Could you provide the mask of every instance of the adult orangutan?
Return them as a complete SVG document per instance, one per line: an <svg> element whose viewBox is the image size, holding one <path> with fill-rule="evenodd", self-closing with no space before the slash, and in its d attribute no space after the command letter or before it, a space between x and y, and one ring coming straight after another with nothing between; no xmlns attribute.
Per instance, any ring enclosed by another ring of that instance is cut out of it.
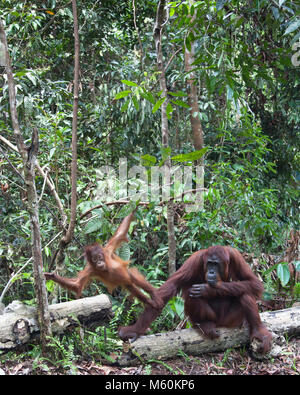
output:
<svg viewBox="0 0 300 395"><path fill-rule="evenodd" d="M137 269L128 267L129 261L125 261L115 254L115 250L124 242L128 241L127 234L134 213L132 213L124 218L122 222L113 236L103 248L98 242L84 247L85 258L87 263L84 269L78 273L77 277L73 278L62 277L55 273L44 273L47 280L52 280L71 291L75 292L76 298L80 298L84 289L93 279L100 280L108 289L111 293L117 286L121 286L129 290L131 294L139 299L143 302L155 308L158 308L156 301L149 298L141 292L140 287L153 296L155 288L145 280L141 273Z"/></svg>
<svg viewBox="0 0 300 395"><path fill-rule="evenodd" d="M219 246L213 246L194 253L160 288L155 291L155 297L160 305L158 310L148 305L135 324L127 327L119 328L119 334L122 339L130 339L134 340L145 333L150 324L160 313L166 303L181 290L185 303L185 312L194 327L199 329L207 338L214 339L218 337L216 327L239 327L244 321L248 322L251 340L255 338L261 342L258 352L265 353L270 351L272 335L265 327L261 321L256 302L263 292L263 285L254 274L240 253L235 248Z"/></svg>

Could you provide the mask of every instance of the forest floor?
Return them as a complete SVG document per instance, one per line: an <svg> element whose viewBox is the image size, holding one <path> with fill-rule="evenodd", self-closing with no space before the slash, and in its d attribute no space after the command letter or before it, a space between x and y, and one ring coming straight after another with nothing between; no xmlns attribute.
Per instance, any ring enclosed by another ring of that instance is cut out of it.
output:
<svg viewBox="0 0 300 395"><path fill-rule="evenodd" d="M123 368L106 365L104 361L100 362L81 360L73 361L68 364L63 364L59 363L55 365L45 361L37 363L34 359L25 359L24 354L20 359L8 360L2 354L0 362L0 375L68 375L72 374L79 375L128 375L132 376L141 375L249 375L300 375L300 338L293 338L288 340L284 346L281 354L275 358L268 358L261 360L257 360L250 356L247 349L243 348L239 349L231 349L221 352L189 357L185 356L180 357L166 361L154 361L144 365Z"/></svg>

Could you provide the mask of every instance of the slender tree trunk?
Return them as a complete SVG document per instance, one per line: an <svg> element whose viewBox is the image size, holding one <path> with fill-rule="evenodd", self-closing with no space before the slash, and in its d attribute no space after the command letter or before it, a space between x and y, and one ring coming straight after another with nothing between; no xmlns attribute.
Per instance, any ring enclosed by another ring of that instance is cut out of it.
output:
<svg viewBox="0 0 300 395"><path fill-rule="evenodd" d="M136 5L135 0L132 0L133 13L134 21L134 26L136 31L139 44L140 48L140 65L141 73L143 73L143 59L144 55L143 51L143 47L139 31L137 24L136 17Z"/></svg>
<svg viewBox="0 0 300 395"><path fill-rule="evenodd" d="M73 236L76 223L77 189L77 134L78 112L79 81L79 61L80 47L78 25L77 11L76 0L72 0L73 15L74 21L74 50L75 54L74 75L74 82L73 105L72 135L72 153L71 176L71 214L69 227L66 234L64 238L64 243L68 244L71 240Z"/></svg>
<svg viewBox="0 0 300 395"><path fill-rule="evenodd" d="M195 150L201 150L204 146L203 131L199 115L200 110L199 110L197 90L197 82L195 74L192 70L193 67L192 64L195 60L195 53L194 44L192 41L191 46L190 52L185 45L185 69L188 74L187 85L188 83L188 100L190 108L190 119L192 131L193 141Z"/></svg>
<svg viewBox="0 0 300 395"><path fill-rule="evenodd" d="M38 140L38 133L37 129L33 130L31 145L29 148L25 145L18 121L18 117L16 103L15 87L6 37L2 22L0 19L0 32L5 51L5 63L9 92L10 109L13 128L18 148L22 158L24 175L28 199L27 202L27 207L30 217L31 225L32 245L34 284L37 301L37 305L38 319L41 337L42 350L45 355L47 351L48 338L51 334L51 329L50 318L45 281L42 271L43 267L41 241L39 218L39 207L35 184L35 169L39 143Z"/></svg>
<svg viewBox="0 0 300 395"><path fill-rule="evenodd" d="M188 101L190 108L190 120L192 132L193 142L195 150L201 150L204 146L204 139L202 126L200 118L200 111L198 103L197 84L197 79L195 73L191 70L193 70L193 64L195 60L195 49L194 42L190 42L190 50L185 43L185 69L187 73L188 97ZM204 157L201 157L196 163L197 168L196 171L197 184L196 188L203 189L197 192L196 200L197 204L193 207L189 207L187 211L193 211L199 209L203 209L203 202L204 180ZM191 24L195 19L195 13L191 20ZM192 0L190 2L190 6L195 2Z"/></svg>
<svg viewBox="0 0 300 395"><path fill-rule="evenodd" d="M162 143L162 148L167 148L169 145L169 134L167 112L166 110L168 102L167 93L167 89L162 48L162 33L163 27L166 22L166 0L160 0L157 9L156 20L153 32L157 56L157 67L160 74L160 88L162 92L161 97L165 99L161 107L161 121ZM174 204L171 200L167 205L167 216L168 238L168 257L169 275L173 274L176 270L176 246L174 226ZM171 168L170 158L165 163L168 172Z"/></svg>
<svg viewBox="0 0 300 395"><path fill-rule="evenodd" d="M56 270L63 273L64 267L64 251L66 247L72 240L76 223L77 195L77 134L78 112L79 84L79 70L80 48L78 24L76 0L72 0L72 4L74 24L74 53L75 53L74 70L73 103L72 135L72 151L71 174L71 209L69 227L59 243L59 248L56 254Z"/></svg>

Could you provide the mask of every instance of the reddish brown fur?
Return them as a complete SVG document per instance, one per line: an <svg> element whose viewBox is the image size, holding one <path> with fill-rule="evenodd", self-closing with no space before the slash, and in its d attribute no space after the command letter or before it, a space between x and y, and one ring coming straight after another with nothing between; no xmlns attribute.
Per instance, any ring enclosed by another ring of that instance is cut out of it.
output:
<svg viewBox="0 0 300 395"><path fill-rule="evenodd" d="M162 301L158 309L148 306L134 325L120 328L119 334L122 339L135 339L139 336L143 335L152 322L161 312L166 303L181 290L185 303L185 313L190 319L194 327L200 329L203 334L212 339L218 337L216 327L238 327L246 320L249 326L251 339L256 338L261 341L260 351L264 353L270 350L271 344L271 334L264 326L261 321L256 303L256 299L262 295L263 287L261 283L251 270L240 253L235 249L230 247L214 246L195 253L155 292L155 298ZM221 268L219 281L213 286L206 284L206 270L207 260L213 256L220 261ZM191 287L196 284L201 284L201 297L190 298Z"/></svg>
<svg viewBox="0 0 300 395"><path fill-rule="evenodd" d="M112 238L108 242L106 246L102 247L99 243L95 243L84 248L87 264L83 270L79 272L76 278L67 278L60 276L55 273L44 273L47 280L51 279L71 291L75 292L76 298L80 298L83 291L93 279L100 280L108 289L111 293L116 287L121 286L129 290L131 294L150 306L157 308L158 304L144 295L139 288L141 288L153 296L155 289L151 284L149 284L138 270L134 268L128 268L129 262L123 260L118 256L114 252L122 243L128 241L127 234L133 216L133 212L125 217Z"/></svg>

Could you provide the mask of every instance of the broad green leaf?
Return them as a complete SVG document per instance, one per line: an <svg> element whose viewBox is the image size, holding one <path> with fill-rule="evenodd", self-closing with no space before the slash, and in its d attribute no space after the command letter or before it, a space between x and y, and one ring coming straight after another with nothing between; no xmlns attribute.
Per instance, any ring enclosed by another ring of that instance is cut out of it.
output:
<svg viewBox="0 0 300 395"><path fill-rule="evenodd" d="M216 3L216 7L217 11L221 10L224 6L226 4L227 0L217 0Z"/></svg>
<svg viewBox="0 0 300 395"><path fill-rule="evenodd" d="M170 102L167 104L166 111L167 117L170 121L172 113L174 110Z"/></svg>
<svg viewBox="0 0 300 395"><path fill-rule="evenodd" d="M129 99L127 100L126 101L121 108L121 112L125 112L127 110L130 100Z"/></svg>
<svg viewBox="0 0 300 395"><path fill-rule="evenodd" d="M51 249L50 251L49 247L45 246L44 249L45 255L48 257L52 256L51 255Z"/></svg>
<svg viewBox="0 0 300 395"><path fill-rule="evenodd" d="M153 115L161 106L165 101L166 99L166 97L165 97L161 98L161 99L157 101L152 110Z"/></svg>
<svg viewBox="0 0 300 395"><path fill-rule="evenodd" d="M133 96L132 99L135 107L138 112L139 109L139 104L137 99L136 96Z"/></svg>
<svg viewBox="0 0 300 395"><path fill-rule="evenodd" d="M190 108L190 106L186 103L181 100L172 100L171 98L171 101L172 103L185 108Z"/></svg>
<svg viewBox="0 0 300 395"><path fill-rule="evenodd" d="M163 147L161 148L161 152L162 160L164 161L170 156L171 152L171 147Z"/></svg>
<svg viewBox="0 0 300 395"><path fill-rule="evenodd" d="M228 84L227 87L227 99L228 101L232 100L234 92L230 86Z"/></svg>
<svg viewBox="0 0 300 395"><path fill-rule="evenodd" d="M172 160L180 162L194 161L199 159L208 151L209 147L206 147L200 150L188 153L184 154L180 154L170 158Z"/></svg>
<svg viewBox="0 0 300 395"><path fill-rule="evenodd" d="M277 267L277 275L281 282L284 287L289 281L290 277L290 273L289 269L288 264L284 263L280 263Z"/></svg>
<svg viewBox="0 0 300 395"><path fill-rule="evenodd" d="M139 201L132 200L129 204L124 205L120 210L116 216L116 218L124 218L132 212L137 206L139 202Z"/></svg>
<svg viewBox="0 0 300 395"><path fill-rule="evenodd" d="M188 35L185 40L185 46L188 51L191 52L191 43L190 38Z"/></svg>
<svg viewBox="0 0 300 395"><path fill-rule="evenodd" d="M169 157L171 153L171 147L161 147L161 156L162 158L158 165L159 167L163 166L163 165L165 162Z"/></svg>
<svg viewBox="0 0 300 395"><path fill-rule="evenodd" d="M276 20L279 19L280 16L278 8L277 8L273 6L271 6L271 8L273 15Z"/></svg>
<svg viewBox="0 0 300 395"><path fill-rule="evenodd" d="M117 100L123 98L127 96L131 93L133 92L130 90L126 90L121 92L120 92L116 95L114 99Z"/></svg>
<svg viewBox="0 0 300 395"><path fill-rule="evenodd" d="M300 18L290 24L284 33L284 35L286 35L296 30L300 25Z"/></svg>
<svg viewBox="0 0 300 395"><path fill-rule="evenodd" d="M127 80L121 80L121 82L129 86L135 87L139 87L137 86L139 85L134 82Z"/></svg>
<svg viewBox="0 0 300 395"><path fill-rule="evenodd" d="M53 156L55 152L56 148L54 147L50 149L49 155L49 159L51 159Z"/></svg>
<svg viewBox="0 0 300 395"><path fill-rule="evenodd" d="M300 271L300 261L297 261L293 262L293 263L295 267L296 272L297 271Z"/></svg>
<svg viewBox="0 0 300 395"><path fill-rule="evenodd" d="M174 92L168 92L168 96L169 95L176 97L183 97L187 96L187 93L186 93L182 91L178 91Z"/></svg>
<svg viewBox="0 0 300 395"><path fill-rule="evenodd" d="M36 77L30 73L29 74L28 72L27 77L33 84L35 87L37 84Z"/></svg>
<svg viewBox="0 0 300 395"><path fill-rule="evenodd" d="M48 292L52 293L54 291L54 287L55 285L54 281L50 280L48 281L46 281L46 288Z"/></svg>
<svg viewBox="0 0 300 395"><path fill-rule="evenodd" d="M98 218L92 219L94 220L89 221L85 227L84 232L85 234L89 234L99 230L102 228L102 221Z"/></svg>
<svg viewBox="0 0 300 395"><path fill-rule="evenodd" d="M155 99L152 94L151 92L147 92L144 88L143 91L140 92L140 94L143 98L147 100L154 105L156 103Z"/></svg>
<svg viewBox="0 0 300 395"><path fill-rule="evenodd" d="M142 164L144 166L154 166L157 160L156 157L148 154L146 154L141 156Z"/></svg>

